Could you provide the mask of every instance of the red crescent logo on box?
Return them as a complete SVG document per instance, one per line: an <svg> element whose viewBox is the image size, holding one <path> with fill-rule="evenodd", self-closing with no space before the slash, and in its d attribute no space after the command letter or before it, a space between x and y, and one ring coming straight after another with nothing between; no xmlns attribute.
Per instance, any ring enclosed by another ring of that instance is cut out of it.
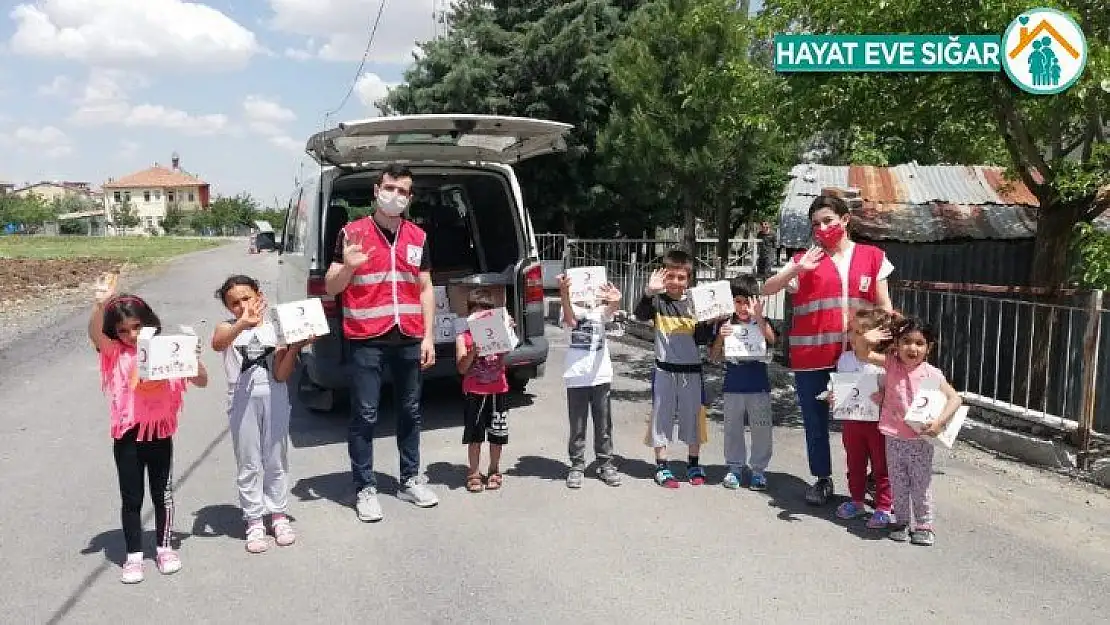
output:
<svg viewBox="0 0 1110 625"><path fill-rule="evenodd" d="M139 362L145 364L147 360L147 352L145 348L139 350Z"/></svg>
<svg viewBox="0 0 1110 625"><path fill-rule="evenodd" d="M172 353L175 354L179 352L180 350L180 345L177 341L173 342L173 348Z"/></svg>
<svg viewBox="0 0 1110 625"><path fill-rule="evenodd" d="M488 339L489 338L493 338L494 334L494 332L492 328L487 328L485 332Z"/></svg>
<svg viewBox="0 0 1110 625"><path fill-rule="evenodd" d="M852 391L852 395L850 396L854 397L852 398L859 397L861 391L857 388L853 388Z"/></svg>
<svg viewBox="0 0 1110 625"><path fill-rule="evenodd" d="M914 405L915 408L925 408L929 402L929 398L925 396L922 396L919 402Z"/></svg>

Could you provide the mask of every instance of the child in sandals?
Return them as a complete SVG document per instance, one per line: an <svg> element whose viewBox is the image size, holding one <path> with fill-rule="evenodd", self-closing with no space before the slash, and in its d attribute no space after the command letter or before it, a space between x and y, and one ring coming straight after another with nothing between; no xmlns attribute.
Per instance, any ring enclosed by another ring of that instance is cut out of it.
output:
<svg viewBox="0 0 1110 625"><path fill-rule="evenodd" d="M504 481L499 466L503 446L508 443L507 415L506 397L509 390L503 354L480 356L470 331L466 329L456 339L456 359L458 370L463 376L462 385L464 396L464 421L463 442L468 448L468 461L467 490L472 493L499 489ZM480 290L475 290L469 295L467 304L468 314L495 308L492 298ZM479 472L482 442L489 440L489 459L488 478Z"/></svg>

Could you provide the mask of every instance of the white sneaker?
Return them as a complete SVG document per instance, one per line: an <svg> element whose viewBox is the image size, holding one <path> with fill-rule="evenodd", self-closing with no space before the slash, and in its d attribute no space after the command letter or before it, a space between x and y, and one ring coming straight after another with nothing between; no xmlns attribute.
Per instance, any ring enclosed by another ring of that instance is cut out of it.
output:
<svg viewBox="0 0 1110 625"><path fill-rule="evenodd" d="M405 481L398 493L398 498L404 501L408 501L421 508L427 508L436 506L439 502L438 498L425 484L425 479L413 477Z"/></svg>
<svg viewBox="0 0 1110 625"><path fill-rule="evenodd" d="M383 519L382 509L378 500L376 488L368 486L360 490L357 495L356 508L356 512L360 521L367 522L377 522Z"/></svg>
<svg viewBox="0 0 1110 625"><path fill-rule="evenodd" d="M143 570L144 564L142 560L137 560L127 559L123 565L120 579L123 584L136 584L144 581L144 572Z"/></svg>

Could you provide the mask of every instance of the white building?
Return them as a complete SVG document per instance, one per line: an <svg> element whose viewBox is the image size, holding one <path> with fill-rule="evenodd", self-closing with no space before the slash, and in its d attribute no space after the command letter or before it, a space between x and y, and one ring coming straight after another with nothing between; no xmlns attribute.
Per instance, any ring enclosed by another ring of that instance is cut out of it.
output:
<svg viewBox="0 0 1110 625"><path fill-rule="evenodd" d="M171 207L176 207L184 211L194 211L208 208L210 200L210 188L209 184L181 169L179 157L174 153L170 169L156 163L153 167L118 179L112 179L103 185L103 195L104 207L109 220L121 204L128 202L141 222L137 229L144 231L153 228L161 229L162 221Z"/></svg>

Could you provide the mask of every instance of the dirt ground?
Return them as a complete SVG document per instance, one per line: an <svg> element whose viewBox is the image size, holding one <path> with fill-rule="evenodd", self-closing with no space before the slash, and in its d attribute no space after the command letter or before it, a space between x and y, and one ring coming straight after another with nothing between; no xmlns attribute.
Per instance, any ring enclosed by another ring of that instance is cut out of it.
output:
<svg viewBox="0 0 1110 625"><path fill-rule="evenodd" d="M83 284L91 284L101 272L124 269L125 262L118 259L88 258L73 258L71 259L0 259L0 300L5 308L52 292L79 288Z"/></svg>

